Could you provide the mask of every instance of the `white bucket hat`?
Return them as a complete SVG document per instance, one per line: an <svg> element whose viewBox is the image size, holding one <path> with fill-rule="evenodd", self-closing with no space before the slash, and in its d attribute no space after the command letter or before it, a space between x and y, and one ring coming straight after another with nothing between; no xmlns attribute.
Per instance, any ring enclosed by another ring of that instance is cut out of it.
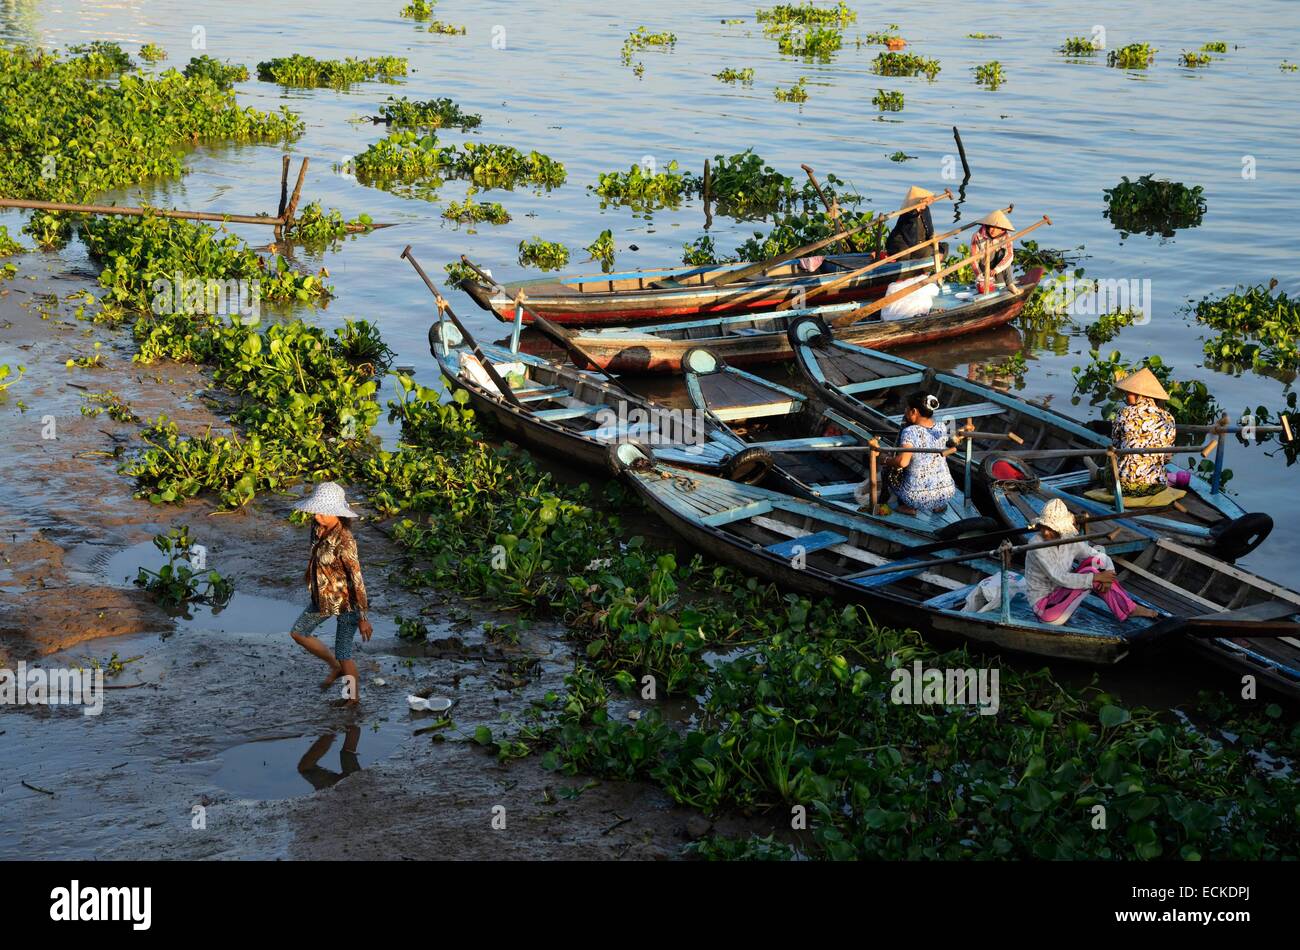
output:
<svg viewBox="0 0 1300 950"><path fill-rule="evenodd" d="M331 481L318 484L311 496L294 505L294 510L314 514L330 515L338 517L356 518L360 517L347 506L343 487Z"/></svg>
<svg viewBox="0 0 1300 950"><path fill-rule="evenodd" d="M1074 537L1079 531L1074 517L1062 500L1055 498L1047 502L1037 520L1039 526L1046 527L1052 530L1062 537Z"/></svg>

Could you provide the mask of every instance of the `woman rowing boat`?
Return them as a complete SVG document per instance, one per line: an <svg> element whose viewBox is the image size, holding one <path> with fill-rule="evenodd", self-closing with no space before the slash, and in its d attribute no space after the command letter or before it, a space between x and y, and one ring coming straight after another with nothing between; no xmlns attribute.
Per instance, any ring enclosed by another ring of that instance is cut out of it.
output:
<svg viewBox="0 0 1300 950"><path fill-rule="evenodd" d="M1000 278L1007 290L1017 295L1021 292L1012 272L1014 253L1010 236L1014 229L1010 220L1004 212L995 210L976 223L982 226L974 234L971 241L971 252L974 258L972 265L975 272L977 288L980 293L991 293L996 287L996 278Z"/></svg>
<svg viewBox="0 0 1300 950"><path fill-rule="evenodd" d="M908 190L900 209L905 212L899 216L886 242L885 251L886 255L892 256L931 239L935 233L929 205L927 204L917 210L909 210L933 197L932 192L914 185ZM922 258L933 254L932 249L918 248L902 259Z"/></svg>

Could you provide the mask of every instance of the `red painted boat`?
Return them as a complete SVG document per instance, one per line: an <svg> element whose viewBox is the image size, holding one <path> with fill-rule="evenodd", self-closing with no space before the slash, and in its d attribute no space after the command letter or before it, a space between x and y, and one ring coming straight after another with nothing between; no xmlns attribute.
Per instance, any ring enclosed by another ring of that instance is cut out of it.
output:
<svg viewBox="0 0 1300 950"><path fill-rule="evenodd" d="M797 260L780 265L765 274L729 283L705 283L729 271L738 271L753 265L742 263L616 274L593 274L519 281L496 288L482 281L465 280L460 285L479 305L507 323L515 321L515 295L522 289L528 307L556 324L576 326L625 325L699 316L722 316L767 311L802 293L806 294L880 258L872 254L827 255L815 271L804 270ZM816 296L817 304L856 302L882 296L890 283L933 271L932 256L889 262ZM532 322L530 314L524 313L524 323Z"/></svg>
<svg viewBox="0 0 1300 950"><path fill-rule="evenodd" d="M604 369L625 373L680 373L684 354L697 347L705 347L730 365L741 366L791 359L792 351L786 333L789 324L800 315L816 314L830 320L857 307L856 303L831 306L742 315L633 328L596 329L575 334L571 340ZM970 285L949 284L935 299L928 314L896 319L869 318L836 331L839 340L876 349L887 349L942 340L1006 325L1018 315L1042 277L1042 270L1035 268L1019 278L1020 295L1014 295L1004 289L981 295Z"/></svg>

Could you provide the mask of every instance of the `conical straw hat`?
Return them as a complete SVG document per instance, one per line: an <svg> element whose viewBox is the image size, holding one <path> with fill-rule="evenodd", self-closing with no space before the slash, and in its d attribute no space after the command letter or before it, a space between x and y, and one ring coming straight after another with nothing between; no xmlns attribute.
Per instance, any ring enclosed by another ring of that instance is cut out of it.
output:
<svg viewBox="0 0 1300 950"><path fill-rule="evenodd" d="M999 228L1010 231L1014 230L1014 226L1006 214L999 210L990 213L983 218L976 222L976 224Z"/></svg>
<svg viewBox="0 0 1300 950"><path fill-rule="evenodd" d="M1078 534L1077 523L1074 517L1062 500L1054 498L1047 502L1037 520L1037 525L1049 528L1062 537L1072 537Z"/></svg>
<svg viewBox="0 0 1300 950"><path fill-rule="evenodd" d="M1153 372L1145 367L1116 382L1116 388L1122 391L1161 400L1169 400L1169 395Z"/></svg>
<svg viewBox="0 0 1300 950"><path fill-rule="evenodd" d="M925 189L918 186L912 186L906 195L904 201L899 210L904 210L917 204L926 198L933 197L933 193Z"/></svg>

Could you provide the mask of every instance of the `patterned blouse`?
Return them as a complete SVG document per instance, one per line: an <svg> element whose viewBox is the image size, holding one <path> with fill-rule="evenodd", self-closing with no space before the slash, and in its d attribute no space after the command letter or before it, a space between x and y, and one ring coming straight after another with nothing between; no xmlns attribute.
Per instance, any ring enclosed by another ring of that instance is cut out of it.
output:
<svg viewBox="0 0 1300 950"><path fill-rule="evenodd" d="M1000 273L1010 267L1014 258L1014 250L1009 238L1010 232L1000 232L999 236L994 237L988 226L983 226L974 233L970 246L972 255L979 255L976 260L977 270L983 266L983 255L987 249L990 253L990 276Z"/></svg>
<svg viewBox="0 0 1300 950"><path fill-rule="evenodd" d="M323 530L313 523L311 556L305 575L305 580L311 593L313 612L330 616L369 608L355 540L350 530L340 523L332 529Z"/></svg>
<svg viewBox="0 0 1300 950"><path fill-rule="evenodd" d="M1176 427L1174 417L1149 397L1138 395L1136 404L1124 406L1115 417L1112 427L1112 438L1117 448L1149 448L1173 445L1176 434ZM1167 485L1165 466L1173 459L1171 454L1154 455L1130 455L1119 457L1118 464L1121 487L1125 493L1139 495L1156 493Z"/></svg>
<svg viewBox="0 0 1300 950"><path fill-rule="evenodd" d="M940 510L956 495L956 488L946 460L940 453L913 453L907 467L898 471L893 488L903 506L919 510ZM915 448L942 448L946 446L948 434L945 426L937 424L927 429L919 425L908 425L899 433L898 444L908 443Z"/></svg>

